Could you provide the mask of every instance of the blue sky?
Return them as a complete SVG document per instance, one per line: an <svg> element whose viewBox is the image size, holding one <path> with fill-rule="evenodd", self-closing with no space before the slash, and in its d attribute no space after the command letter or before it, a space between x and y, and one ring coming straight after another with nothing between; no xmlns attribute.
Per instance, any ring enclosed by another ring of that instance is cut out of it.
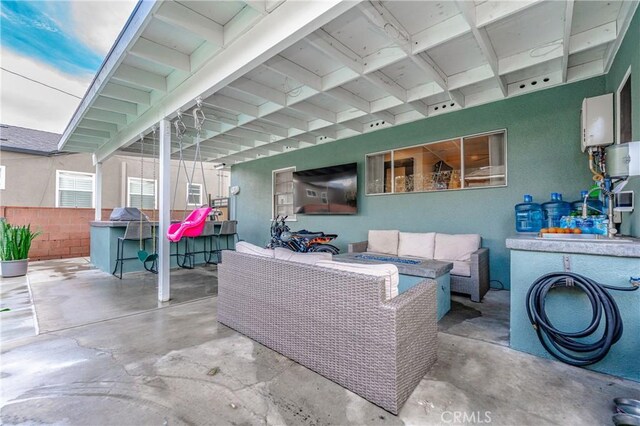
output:
<svg viewBox="0 0 640 426"><path fill-rule="evenodd" d="M103 56L82 42L80 37L74 33L74 26L72 22L70 6L72 2L60 1L6 1L2 0L2 42L3 48L9 48L24 55L35 58L52 66L63 72L74 75L96 72L102 62Z"/></svg>
<svg viewBox="0 0 640 426"><path fill-rule="evenodd" d="M0 7L2 58L0 97L2 104L2 123L6 124L59 133L63 131L91 81L135 6L137 0L59 0L9 1L1 0Z"/></svg>

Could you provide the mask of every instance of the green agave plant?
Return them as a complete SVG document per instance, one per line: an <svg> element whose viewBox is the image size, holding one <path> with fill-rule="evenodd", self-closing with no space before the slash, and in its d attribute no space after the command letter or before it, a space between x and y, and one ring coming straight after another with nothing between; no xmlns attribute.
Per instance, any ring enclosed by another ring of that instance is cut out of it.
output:
<svg viewBox="0 0 640 426"><path fill-rule="evenodd" d="M32 241L42 232L32 232L29 225L17 226L13 226L3 220L0 220L0 261L7 261L27 259Z"/></svg>

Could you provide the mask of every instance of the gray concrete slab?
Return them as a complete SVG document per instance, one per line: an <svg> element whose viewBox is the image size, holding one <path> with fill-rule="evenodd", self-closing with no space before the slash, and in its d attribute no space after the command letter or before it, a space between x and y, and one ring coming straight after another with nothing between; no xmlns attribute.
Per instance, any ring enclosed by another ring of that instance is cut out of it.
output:
<svg viewBox="0 0 640 426"><path fill-rule="evenodd" d="M453 294L451 298L451 311L438 323L439 331L455 335L497 344L509 347L510 295L509 291L491 289L484 297L481 303L474 302L467 296Z"/></svg>
<svg viewBox="0 0 640 426"><path fill-rule="evenodd" d="M389 413L298 364L218 323L216 319L216 297L208 296L201 299L118 316L2 343L0 419L3 424L144 425L230 424L315 425L409 424L576 425L611 424L612 398L622 396L640 399L640 384L517 352L498 344L443 332L439 333L438 361L417 387L397 417ZM481 305L483 317L489 315L484 309L502 300L491 296ZM465 319L449 324L450 330L478 317ZM67 323L76 324L80 321L67 312ZM66 286L69 281L50 281L51 286ZM75 275L91 274L91 270L82 270ZM85 287L71 287L82 293ZM92 318L80 312L80 318Z"/></svg>

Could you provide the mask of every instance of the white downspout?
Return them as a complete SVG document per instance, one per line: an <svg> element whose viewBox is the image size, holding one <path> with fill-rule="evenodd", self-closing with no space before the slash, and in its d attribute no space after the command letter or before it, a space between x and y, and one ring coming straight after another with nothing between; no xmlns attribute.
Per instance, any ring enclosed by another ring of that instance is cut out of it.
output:
<svg viewBox="0 0 640 426"><path fill-rule="evenodd" d="M171 122L166 119L162 119L159 125L159 221L157 234L158 242L158 302L165 302L170 300L170 243L166 236L171 220L170 200L171 166Z"/></svg>

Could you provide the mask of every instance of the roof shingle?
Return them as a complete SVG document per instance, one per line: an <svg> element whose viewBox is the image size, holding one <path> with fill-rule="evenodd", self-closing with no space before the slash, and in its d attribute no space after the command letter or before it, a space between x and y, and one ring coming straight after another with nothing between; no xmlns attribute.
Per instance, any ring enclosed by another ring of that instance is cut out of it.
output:
<svg viewBox="0 0 640 426"><path fill-rule="evenodd" d="M60 134L42 131L15 126L0 124L0 150L30 153L38 155L51 155L59 153L58 146L61 136Z"/></svg>

